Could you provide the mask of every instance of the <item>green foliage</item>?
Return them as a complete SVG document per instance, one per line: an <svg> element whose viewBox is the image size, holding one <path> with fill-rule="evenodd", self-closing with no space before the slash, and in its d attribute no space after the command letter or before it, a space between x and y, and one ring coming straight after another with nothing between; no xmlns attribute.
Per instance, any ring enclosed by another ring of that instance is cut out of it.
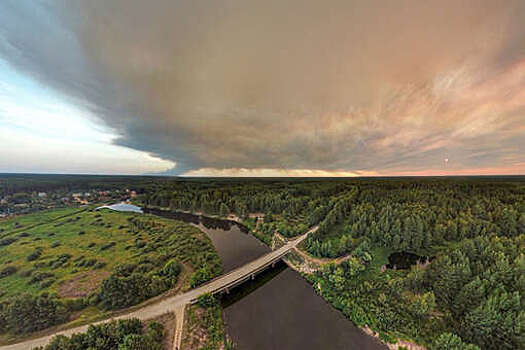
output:
<svg viewBox="0 0 525 350"><path fill-rule="evenodd" d="M5 302L0 310L0 319L4 320L4 325L0 328L18 334L24 334L44 329L63 322L68 318L69 312L61 302L45 295L34 297L29 294L24 294L11 299Z"/></svg>
<svg viewBox="0 0 525 350"><path fill-rule="evenodd" d="M214 350L225 349L231 348L231 342L227 342L224 324L222 318L222 309L217 299L210 294L204 294L198 297L197 304L189 308L189 332L196 332L196 337L194 337L190 334L185 336L188 339L200 338L201 342L198 344L187 344L182 348L194 348ZM203 338L202 334L206 334Z"/></svg>
<svg viewBox="0 0 525 350"><path fill-rule="evenodd" d="M196 271L203 270L193 282L199 284L218 275L221 270L221 262L209 238L198 229L182 222L146 215L110 212L70 211L68 216L61 214L57 220L52 211L40 214L41 218L54 218L38 225L38 213L15 218L21 223L32 222L31 235L7 232L8 238L16 234L17 239L8 246L0 246L0 306L10 298L25 292L35 297L43 292L56 297L52 298L84 318L98 317L104 309L113 310L134 305L168 290L176 284L184 266ZM90 297L74 299L57 299L65 283L79 283L81 287L83 280L108 273L109 277L97 284L88 286L85 292ZM4 222L9 229L16 230L17 225L11 224L11 218ZM139 239L145 244L142 248L135 248L134 243ZM56 324L67 320L58 318L47 325ZM101 220L105 225L91 225L95 220ZM117 230L118 226L125 226L128 231ZM80 231L86 232L81 236L77 236ZM110 222L112 229L105 226ZM93 308L84 309L88 304ZM57 222L64 223L56 227ZM23 332L11 332L16 335ZM55 235L48 234L52 230ZM7 331L5 327L0 333ZM19 302L15 307L22 306Z"/></svg>
<svg viewBox="0 0 525 350"><path fill-rule="evenodd" d="M6 266L0 270L0 279L4 278L5 277L9 276L15 273L16 273L17 269L15 266Z"/></svg>
<svg viewBox="0 0 525 350"><path fill-rule="evenodd" d="M180 273L182 268L181 267L180 263L174 260L170 260L164 267L161 273L165 276L176 280Z"/></svg>
<svg viewBox="0 0 525 350"><path fill-rule="evenodd" d="M75 334L70 337L62 336L55 336L47 346L38 348L40 350L71 350L76 349L103 350L115 349L122 350L161 350L164 336L164 329L162 325L154 322L148 326L148 333L143 335L143 325L141 321L137 319L131 319L127 320L121 320L93 326L92 324L85 333Z"/></svg>
<svg viewBox="0 0 525 350"><path fill-rule="evenodd" d="M461 338L454 334L450 333L442 333L436 340L432 345L432 350L479 350L479 347L471 344L467 344L462 341Z"/></svg>
<svg viewBox="0 0 525 350"><path fill-rule="evenodd" d="M197 303L200 307L204 308L208 308L213 307L218 305L218 302L212 294L208 293L207 293L198 297Z"/></svg>
<svg viewBox="0 0 525 350"><path fill-rule="evenodd" d="M191 276L190 281L190 285L193 289L212 278L213 274L212 270L206 266L205 266L195 271Z"/></svg>

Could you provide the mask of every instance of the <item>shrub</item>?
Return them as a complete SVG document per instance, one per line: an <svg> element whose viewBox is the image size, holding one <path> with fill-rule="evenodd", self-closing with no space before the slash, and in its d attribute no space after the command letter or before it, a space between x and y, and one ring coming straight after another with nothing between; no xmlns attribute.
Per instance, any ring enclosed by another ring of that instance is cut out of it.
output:
<svg viewBox="0 0 525 350"><path fill-rule="evenodd" d="M98 262L94 265L94 269L101 269L105 267L106 265L106 263L101 261L99 262Z"/></svg>
<svg viewBox="0 0 525 350"><path fill-rule="evenodd" d="M149 297L148 287L150 282L148 278L139 274L133 274L128 277L120 277L113 275L103 281L99 295L103 307L108 310L124 308L141 302Z"/></svg>
<svg viewBox="0 0 525 350"><path fill-rule="evenodd" d="M17 269L15 266L7 266L1 270L0 271L0 279L6 277L15 273L16 273Z"/></svg>
<svg viewBox="0 0 525 350"><path fill-rule="evenodd" d="M43 272L37 272L33 273L32 277L29 282L30 284L34 284L42 281L48 278L54 277L54 275L53 273Z"/></svg>
<svg viewBox="0 0 525 350"><path fill-rule="evenodd" d="M178 277L181 271L181 266L177 261L173 260L172 260L165 264L165 265L163 269L162 270L162 274L167 277L174 278Z"/></svg>
<svg viewBox="0 0 525 350"><path fill-rule="evenodd" d="M6 237L8 238L1 239L0 242L0 246L7 246L17 241L17 238L11 237Z"/></svg>
<svg viewBox="0 0 525 350"><path fill-rule="evenodd" d="M108 249L116 245L116 242L110 242L106 244L102 246L101 246L100 250L103 251Z"/></svg>
<svg viewBox="0 0 525 350"><path fill-rule="evenodd" d="M30 270L25 270L21 272L20 271L20 276L25 277L30 277L31 275L35 270L33 269L28 269Z"/></svg>
<svg viewBox="0 0 525 350"><path fill-rule="evenodd" d="M40 289L44 289L52 285L55 281L54 279L47 279L49 280L45 280L40 283L39 286Z"/></svg>
<svg viewBox="0 0 525 350"><path fill-rule="evenodd" d="M205 294L200 295L197 300L197 303L200 307L205 308L213 307L213 306L217 305L218 302L217 301L213 295L209 293L205 293Z"/></svg>
<svg viewBox="0 0 525 350"><path fill-rule="evenodd" d="M39 258L42 254L42 248L36 248L32 253L27 256L27 261L33 261Z"/></svg>

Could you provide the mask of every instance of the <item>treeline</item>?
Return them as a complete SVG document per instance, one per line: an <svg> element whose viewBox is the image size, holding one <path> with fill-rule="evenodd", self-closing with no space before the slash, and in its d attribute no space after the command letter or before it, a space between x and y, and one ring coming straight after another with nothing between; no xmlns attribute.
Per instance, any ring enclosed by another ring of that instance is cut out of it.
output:
<svg viewBox="0 0 525 350"><path fill-rule="evenodd" d="M108 350L112 349L119 350L161 350L165 332L162 324L153 321L146 326L138 319L130 319L128 320L120 320L98 325L90 325L87 332L74 334L70 337L62 336L55 336L48 345L34 349L37 350L78 350L82 349L99 350Z"/></svg>
<svg viewBox="0 0 525 350"><path fill-rule="evenodd" d="M69 317L71 310L63 302L59 301L56 297L45 294L38 296L33 296L29 294L23 294L0 303L0 333L10 332L14 334L25 334L37 331L65 322Z"/></svg>
<svg viewBox="0 0 525 350"><path fill-rule="evenodd" d="M307 249L312 255L320 257L336 257L350 252L354 246L351 242L358 238L366 237L376 244L396 250L417 252L426 251L432 247L476 237L498 235L513 237L525 231L525 200L519 184L507 183L486 184L473 181L467 183L441 180L433 182L385 184L372 184L357 187L358 192L341 198L330 210L320 224L318 232L307 240Z"/></svg>

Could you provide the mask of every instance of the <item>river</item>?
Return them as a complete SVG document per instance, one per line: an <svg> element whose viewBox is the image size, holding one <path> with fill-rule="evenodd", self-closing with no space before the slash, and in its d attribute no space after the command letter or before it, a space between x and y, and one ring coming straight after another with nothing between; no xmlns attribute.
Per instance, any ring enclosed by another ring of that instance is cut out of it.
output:
<svg viewBox="0 0 525 350"><path fill-rule="evenodd" d="M231 294L223 297L224 316L227 332L238 350L317 350L321 349L346 350L366 350L387 349L378 340L364 333L315 293L311 285L298 274L283 263L259 275L254 281L248 282L232 290ZM232 221L216 219L185 213L145 209L144 212L191 223L199 227L209 235L223 262L223 268L225 272L232 270L270 251L268 247L252 236L244 226Z"/></svg>

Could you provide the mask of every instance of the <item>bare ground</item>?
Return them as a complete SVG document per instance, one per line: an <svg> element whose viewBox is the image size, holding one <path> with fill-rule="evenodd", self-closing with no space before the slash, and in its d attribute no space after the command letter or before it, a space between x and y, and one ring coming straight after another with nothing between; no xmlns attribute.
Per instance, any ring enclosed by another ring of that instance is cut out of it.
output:
<svg viewBox="0 0 525 350"><path fill-rule="evenodd" d="M109 276L111 272L105 271L90 271L74 277L71 279L63 282L60 286L58 292L59 296L65 298L73 298L84 297L88 295L99 287L103 280Z"/></svg>

